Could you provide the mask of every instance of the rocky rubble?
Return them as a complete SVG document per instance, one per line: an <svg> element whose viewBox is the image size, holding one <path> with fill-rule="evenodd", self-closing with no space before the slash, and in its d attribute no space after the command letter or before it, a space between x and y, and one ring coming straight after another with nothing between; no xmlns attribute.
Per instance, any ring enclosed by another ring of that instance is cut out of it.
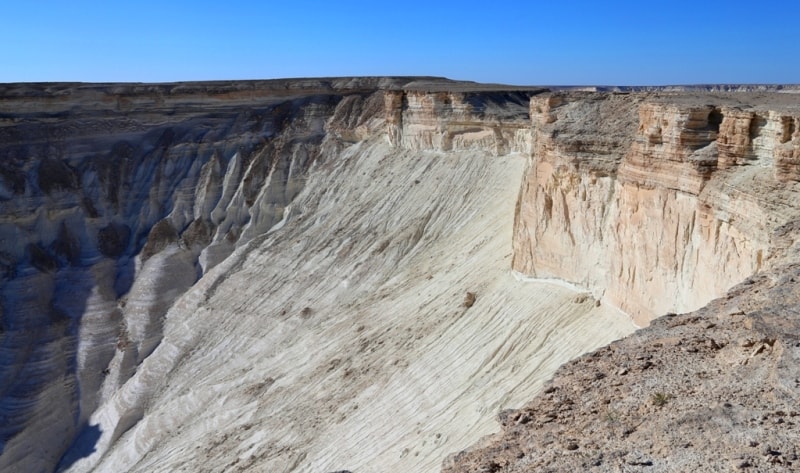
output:
<svg viewBox="0 0 800 473"><path fill-rule="evenodd" d="M800 409L800 386L798 322L798 292L785 284L800 275L800 267L793 265L778 272L762 273L747 280L724 297L695 312L681 315L671 314L655 320L650 327L563 366L534 402L521 409L499 413L502 433L484 440L481 447L453 455L445 463L443 472L520 471L795 471L800 463Z"/></svg>

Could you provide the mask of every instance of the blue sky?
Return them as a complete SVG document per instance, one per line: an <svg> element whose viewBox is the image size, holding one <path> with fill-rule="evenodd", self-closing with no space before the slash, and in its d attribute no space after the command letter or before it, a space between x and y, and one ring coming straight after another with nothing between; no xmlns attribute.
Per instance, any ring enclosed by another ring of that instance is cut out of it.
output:
<svg viewBox="0 0 800 473"><path fill-rule="evenodd" d="M800 83L800 1L747 1L566 1L541 2L507 1L307 1L301 0L265 1L221 0L169 1L5 0L0 18L0 82L25 81L161 81L367 75L434 75L466 80L520 84L608 84L625 85L715 83Z"/></svg>

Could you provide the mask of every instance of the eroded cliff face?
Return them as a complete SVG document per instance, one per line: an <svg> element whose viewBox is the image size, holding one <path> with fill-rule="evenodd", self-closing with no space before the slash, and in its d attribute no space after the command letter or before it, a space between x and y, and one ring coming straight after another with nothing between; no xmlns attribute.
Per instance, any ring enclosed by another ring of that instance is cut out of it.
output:
<svg viewBox="0 0 800 473"><path fill-rule="evenodd" d="M514 268L531 274L564 278L582 284L649 327L564 365L540 394L521 408L498 413L501 432L447 458L443 472L508 471L721 471L725 470L794 471L800 458L797 405L800 401L798 320L798 182L794 160L799 146L800 101L796 95L764 94L578 95L571 93L536 97L532 101L534 151L521 192L514 237Z"/></svg>
<svg viewBox="0 0 800 473"><path fill-rule="evenodd" d="M542 90L474 91L461 92L455 91L418 89L410 88L405 90L389 91L385 93L386 122L386 134L391 145L414 150L459 151L478 150L494 156L523 152L527 153L530 149L530 128L527 108L530 96Z"/></svg>
<svg viewBox="0 0 800 473"><path fill-rule="evenodd" d="M620 308L642 326L663 313L696 310L754 273L779 270L794 244L787 232L800 213L794 199L800 178L800 109L795 96L771 93L639 92L626 93L566 92L413 79L338 79L159 85L8 85L0 97L0 469L148 471L158 467L290 471L400 468L413 471L434 470L446 452L459 450L491 430L485 415L534 395L558 364L633 330ZM490 465L478 454L447 463L455 472ZM523 277L563 279L585 289L580 293ZM469 419L468 433L451 425L453 418ZM462 299L467 291L478 296L468 308ZM392 408L395 429L382 420Z"/></svg>
<svg viewBox="0 0 800 473"><path fill-rule="evenodd" d="M668 97L650 98L643 94L572 94L537 96L531 102L533 152L529 169L521 191L515 234L513 267L520 272L545 277L559 277L581 285L633 316L639 325L667 312L682 312L697 309L761 268L769 254L770 232L787 219L789 203L764 198L762 189L797 181L791 158L797 151L796 116L786 112L745 110L728 106L670 103Z"/></svg>
<svg viewBox="0 0 800 473"><path fill-rule="evenodd" d="M45 471L67 466L93 442L96 432L87 426L89 416L123 386L162 341L164 317L171 305L205 273L253 238L279 226L290 216L292 199L302 190L310 168L341 150L338 130L356 130L343 137L353 139L372 113L367 100L376 85L359 81L266 83L82 86L5 85L0 103L0 278L0 470ZM117 437L142 417L142 406L126 411L115 428Z"/></svg>

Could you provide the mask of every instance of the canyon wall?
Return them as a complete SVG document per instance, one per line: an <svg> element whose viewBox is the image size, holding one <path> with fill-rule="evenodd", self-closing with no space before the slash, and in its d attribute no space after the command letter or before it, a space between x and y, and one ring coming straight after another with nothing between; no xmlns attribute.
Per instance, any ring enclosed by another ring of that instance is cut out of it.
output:
<svg viewBox="0 0 800 473"><path fill-rule="evenodd" d="M685 89L679 93L605 94L565 92L533 97L531 104L533 150L520 195L515 226L513 267L527 274L572 280L632 315L640 325L651 324L627 337L563 365L537 396L520 408L499 412L500 432L446 458L442 472L617 471L795 471L800 460L797 405L800 401L800 310L798 222L800 218L797 154L800 149L800 95L775 93L699 94Z"/></svg>
<svg viewBox="0 0 800 473"><path fill-rule="evenodd" d="M642 326L661 314L695 310L759 270L769 255L770 232L786 220L793 206L764 202L759 190L797 181L797 116L777 103L754 108L739 104L724 94L691 97L696 92L686 91L671 95L652 92L619 93L518 91L496 92L467 92L408 89L385 92L386 134L391 144L404 149L450 151L477 149L494 156L517 152L531 157L517 205L512 268L528 276L562 279L577 284L632 316ZM497 104L529 102L530 115Z"/></svg>
<svg viewBox="0 0 800 473"><path fill-rule="evenodd" d="M675 104L667 97L649 97L645 94L580 94L572 93L537 96L531 101L532 149L530 166L521 191L515 232L513 268L528 275L562 278L585 287L633 316L638 324L647 324L654 316L697 309L761 268L769 253L771 232L788 214L774 207L790 203L765 202L763 190L797 180L798 115L785 112L745 109L735 106L688 103L680 96ZM725 105L730 98L717 98Z"/></svg>
<svg viewBox="0 0 800 473"><path fill-rule="evenodd" d="M411 86L402 90L386 91L385 96L386 122L386 133L390 144L404 149L438 151L455 151L478 150L493 156L530 151L530 128L527 108L531 95L541 93L542 89L493 91L470 90L466 91L443 90Z"/></svg>
<svg viewBox="0 0 800 473"><path fill-rule="evenodd" d="M123 386L162 341L164 316L176 300L207 272L240 246L286 221L311 168L339 151L336 131L365 126L372 114L366 101L376 83L337 81L146 85L4 85L0 92L0 334L0 470L47 471L60 462L63 468L81 454L96 433L87 425L89 416ZM130 411L117 427L119 436L142 415Z"/></svg>
<svg viewBox="0 0 800 473"><path fill-rule="evenodd" d="M410 316L404 330L432 350L446 336L461 336L431 321L448 320L466 281L492 288L484 301L512 300L520 328L531 315L525 305L540 306L508 272L498 276L500 263L527 277L568 280L586 292L575 298L538 289L547 294L549 311L575 318L595 330L599 321L613 320L604 310L609 304L646 326L657 315L698 309L755 273L774 268L786 234L779 231L798 217L795 192L800 179L800 108L793 96L769 92L574 92L405 78L144 85L16 84L0 86L0 469L88 471L98 465L131 468L158 446L151 438L166 439L161 419L179 429L219 396L211 386L228 385L229 367L200 348L232 363L236 354L225 347L242 336L267 353L264 370L283 370L281 346L300 374L300 393L311 397L286 408L288 426L308 421L298 405L314 412L316 394L305 392L320 372L337 372L340 347L325 337L325 324L341 315L374 327L375 339L394 328L392 317L378 317L404 306L408 312L424 288L438 291L415 326ZM388 380L403 364L375 356L339 392L384 405L365 393L382 391L368 383L376 368ZM315 313L310 305L296 309L295 297L316 301L330 317L309 328L309 338L329 344L295 354L293 333ZM506 205L518 191L509 248L480 195L491 195L493 205ZM626 331L622 324L589 342L580 330L570 329L567 352L547 359L562 361ZM273 438L263 463L301 472L307 452L278 449ZM272 373L252 372L265 378L255 396L249 389L237 400L245 405L256 398L287 402L272 390ZM195 369L209 380L186 406L166 396L191 389ZM445 345L444 359L465 349L481 359L480 347ZM309 353L326 353L338 361L305 366ZM485 306L469 313L490 313L501 328L503 308ZM313 434L292 431L293 449L312 441ZM512 359L504 377L526 372ZM491 282L478 266L487 260L494 266ZM342 459L334 444L313 447ZM402 459L410 469L431 459ZM605 318L586 323L582 317L601 312ZM231 460L214 451L216 467ZM407 274L411 290L392 273ZM549 335L541 313L536 328ZM545 363L534 354L532 373ZM444 244L459 235L456 251ZM462 328L478 337L480 325ZM414 343L386 338L402 348ZM507 351L525 343L514 338ZM503 348L501 343L486 359L492 359ZM409 348L402 357L422 356Z"/></svg>

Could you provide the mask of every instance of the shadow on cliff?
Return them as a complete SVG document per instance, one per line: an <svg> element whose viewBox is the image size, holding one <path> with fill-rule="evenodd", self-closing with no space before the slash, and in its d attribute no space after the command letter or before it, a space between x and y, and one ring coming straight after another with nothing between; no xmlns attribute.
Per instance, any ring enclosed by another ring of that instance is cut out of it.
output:
<svg viewBox="0 0 800 473"><path fill-rule="evenodd" d="M56 468L55 472L61 472L66 470L73 465L76 461L89 456L96 451L96 446L101 436L102 432L98 425L86 425L66 452L61 458Z"/></svg>
<svg viewBox="0 0 800 473"><path fill-rule="evenodd" d="M26 420L42 401L55 405L71 405L72 427L66 427L75 433L80 430L81 417L80 404L82 388L78 371L78 360L81 319L96 283L91 267L66 266L54 271L42 271L35 269L31 263L26 261L17 269L18 277L4 281L0 290L0 310L3 315L0 342L0 443L0 470L15 464L22 454L19 443L4 457L10 441L30 426L40 441L49 443L48 430L55 427L47 421L32 427ZM71 439L66 437L61 445L51 444L51 458L39 460L55 463ZM125 274L128 269L124 267L116 271L120 279L131 278ZM79 442L81 446L88 444L86 433L80 433L85 438Z"/></svg>
<svg viewBox="0 0 800 473"><path fill-rule="evenodd" d="M218 104L196 111L194 105L167 110L163 123L154 123L151 107L124 113L74 110L55 117L47 111L0 131L0 213L6 220L0 222L0 471L51 471L55 464L59 472L95 451L101 432L97 426L86 426L101 400L104 385L122 384L133 371L129 365L117 373L108 368L115 355L129 346L124 308L137 276L137 257L150 240L151 230L160 222L174 226L170 244L198 247L209 243L215 230L210 214L226 225L223 242L232 246L246 225L252 226L250 206L260 211L259 195L266 199L262 228L270 228L277 207L281 210L300 190L283 183L273 194L261 192L262 187L282 178L305 173L318 154L324 132L317 119L330 116L341 95L306 95L281 101L267 100L256 107ZM160 342L161 318L179 292L173 283L168 294L136 314L147 328L145 349L131 348L134 358L147 356ZM203 274L195 256L181 285L184 290ZM243 188L245 202L234 201L233 189ZM240 170L227 175L229 161L235 158ZM226 178L231 180L231 193L224 195ZM270 153L260 153L269 145Z"/></svg>

